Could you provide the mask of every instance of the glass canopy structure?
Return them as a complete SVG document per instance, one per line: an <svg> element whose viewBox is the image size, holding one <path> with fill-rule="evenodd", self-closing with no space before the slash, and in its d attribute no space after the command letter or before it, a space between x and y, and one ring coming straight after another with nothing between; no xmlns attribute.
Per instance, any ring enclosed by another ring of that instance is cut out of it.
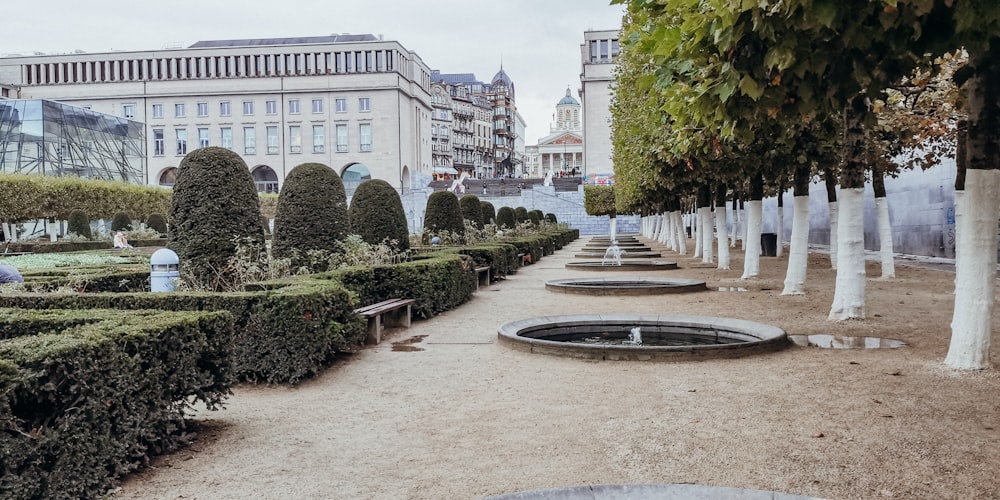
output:
<svg viewBox="0 0 1000 500"><path fill-rule="evenodd" d="M12 173L57 176L73 176L92 179L121 181L138 184L146 184L145 133L142 123L48 100L0 100L0 173Z"/></svg>

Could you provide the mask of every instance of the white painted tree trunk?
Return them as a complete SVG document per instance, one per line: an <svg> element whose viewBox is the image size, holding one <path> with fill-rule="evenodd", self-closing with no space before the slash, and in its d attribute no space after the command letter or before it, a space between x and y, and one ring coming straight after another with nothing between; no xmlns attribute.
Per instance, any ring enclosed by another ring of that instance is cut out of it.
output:
<svg viewBox="0 0 1000 500"><path fill-rule="evenodd" d="M785 280L782 295L801 295L805 293L804 288L806 278L808 251L809 215L808 204L808 196L794 196L793 201L793 220L791 242ZM780 246L780 235L778 239Z"/></svg>
<svg viewBox="0 0 1000 500"><path fill-rule="evenodd" d="M864 248L864 239L863 188L841 188L839 202L838 265L834 298L829 317L832 320L865 319L865 291L866 279Z"/></svg>
<svg viewBox="0 0 1000 500"><path fill-rule="evenodd" d="M831 269L837 269L838 243L839 202L828 202L829 210L830 247L830 253Z"/></svg>
<svg viewBox="0 0 1000 500"><path fill-rule="evenodd" d="M717 268L721 270L730 270L730 243L728 235L728 209L724 206L716 206L716 222L718 253L718 264Z"/></svg>
<svg viewBox="0 0 1000 500"><path fill-rule="evenodd" d="M675 222L671 212L665 212L663 215L663 222L665 229L663 236L663 240L669 249L676 252L678 249L678 242L676 236L677 232L676 231Z"/></svg>
<svg viewBox="0 0 1000 500"><path fill-rule="evenodd" d="M702 253L702 243L700 235L701 228L700 227L700 214L694 213L689 215L692 228L692 236L695 242L695 247L693 257L696 258L701 257Z"/></svg>
<svg viewBox="0 0 1000 500"><path fill-rule="evenodd" d="M609 234L611 242L617 240L617 224L616 217L611 217L609 226L610 226Z"/></svg>
<svg viewBox="0 0 1000 500"><path fill-rule="evenodd" d="M776 257L782 257L784 252L783 248L784 228L784 206L778 208L777 221L776 255ZM783 196L782 192L777 196Z"/></svg>
<svg viewBox="0 0 1000 500"><path fill-rule="evenodd" d="M661 229L658 233L656 240L660 243L664 245L669 245L669 242L667 230L669 229L668 224L666 219L667 215L667 211L658 216L658 223Z"/></svg>
<svg viewBox="0 0 1000 500"><path fill-rule="evenodd" d="M713 251L713 245L712 214L711 207L698 207L699 219L699 226L701 239L702 253L702 262L711 264L714 260Z"/></svg>
<svg viewBox="0 0 1000 500"><path fill-rule="evenodd" d="M752 244L745 245L744 272L742 279L748 279L758 277L760 268L761 245L760 245L762 229L762 200L750 200L747 212L747 226L746 241L755 241L759 244Z"/></svg>
<svg viewBox="0 0 1000 500"><path fill-rule="evenodd" d="M664 229L665 227L663 223L663 214L657 214L653 218L653 223L656 229L654 235L653 239L657 241L662 241Z"/></svg>
<svg viewBox="0 0 1000 500"><path fill-rule="evenodd" d="M10 223L4 222L2 225L5 238L8 242L18 242L17 223Z"/></svg>
<svg viewBox="0 0 1000 500"><path fill-rule="evenodd" d="M56 222L50 222L46 221L46 230L49 236L51 242L56 242L58 234L58 227Z"/></svg>
<svg viewBox="0 0 1000 500"><path fill-rule="evenodd" d="M687 251L687 237L681 214L678 210L671 214L674 222L673 226L675 227L675 238L677 241L677 247L675 251L682 255L686 255Z"/></svg>
<svg viewBox="0 0 1000 500"><path fill-rule="evenodd" d="M965 191L961 197L956 196L956 271L954 309L951 325L952 333L945 364L953 369L972 370L990 368L989 354L997 259L997 215L1000 208L1000 170L968 169L966 173Z"/></svg>
<svg viewBox="0 0 1000 500"><path fill-rule="evenodd" d="M659 229L656 216L649 216L645 217L644 216L645 228L644 236L654 240L657 238Z"/></svg>
<svg viewBox="0 0 1000 500"><path fill-rule="evenodd" d="M734 207L733 214L733 229L731 237L730 247L735 249L738 238L741 234L741 215L738 204Z"/></svg>
<svg viewBox="0 0 1000 500"><path fill-rule="evenodd" d="M875 202L877 217L877 223L880 239L880 246L881 268L882 272L881 279L895 278L893 241L888 202L886 198L876 198Z"/></svg>

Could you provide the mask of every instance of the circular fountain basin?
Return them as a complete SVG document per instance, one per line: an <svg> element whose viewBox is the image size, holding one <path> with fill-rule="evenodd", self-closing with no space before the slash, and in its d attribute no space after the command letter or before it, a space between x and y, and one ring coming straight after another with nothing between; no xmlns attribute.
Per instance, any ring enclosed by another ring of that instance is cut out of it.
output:
<svg viewBox="0 0 1000 500"><path fill-rule="evenodd" d="M497 332L499 340L510 347L527 352L584 359L607 360L669 361L732 358L778 350L790 345L785 332L778 327L750 321L727 318L680 315L630 314L608 314L604 315L577 315L538 317L516 321L502 325ZM636 326L640 329L642 344L630 343L630 333Z"/></svg>
<svg viewBox="0 0 1000 500"><path fill-rule="evenodd" d="M662 257L661 252L647 251L636 251L626 250L621 253L620 257L624 259L627 258L655 258ZM583 253L575 254L574 257L581 258L602 258L605 256L605 252L587 252Z"/></svg>
<svg viewBox="0 0 1000 500"><path fill-rule="evenodd" d="M565 264L566 268L579 270L612 272L621 271L647 271L670 270L677 269L678 266L676 262L631 259L618 265L610 263L606 264L601 261L586 261L572 262Z"/></svg>
<svg viewBox="0 0 1000 500"><path fill-rule="evenodd" d="M625 252L652 251L650 247L646 246L636 245L619 245L619 249ZM588 245L581 248L581 252L600 252L602 255L611 246L594 246Z"/></svg>
<svg viewBox="0 0 1000 500"><path fill-rule="evenodd" d="M546 289L556 292L572 294L595 295L620 295L631 296L697 292L708 290L705 281L681 278L671 279L662 279L635 277L628 278L559 279L546 282Z"/></svg>

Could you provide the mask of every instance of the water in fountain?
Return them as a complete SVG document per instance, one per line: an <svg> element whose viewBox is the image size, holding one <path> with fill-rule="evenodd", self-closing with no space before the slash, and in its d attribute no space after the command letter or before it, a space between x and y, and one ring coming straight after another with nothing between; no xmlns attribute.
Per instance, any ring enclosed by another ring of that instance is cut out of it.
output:
<svg viewBox="0 0 1000 500"><path fill-rule="evenodd" d="M628 339L627 344L632 345L641 345L642 341L641 330L639 326L631 328Z"/></svg>
<svg viewBox="0 0 1000 500"><path fill-rule="evenodd" d="M621 258L623 251L618 245L616 240L612 240L610 246L608 247L602 260L602 265L609 265L609 257L612 265L621 266Z"/></svg>

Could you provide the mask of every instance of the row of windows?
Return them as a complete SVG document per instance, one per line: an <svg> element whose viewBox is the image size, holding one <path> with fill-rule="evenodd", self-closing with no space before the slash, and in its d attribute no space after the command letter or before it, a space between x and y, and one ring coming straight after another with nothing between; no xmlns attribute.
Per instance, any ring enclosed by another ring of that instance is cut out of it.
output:
<svg viewBox="0 0 1000 500"><path fill-rule="evenodd" d="M221 55L217 56L188 56L140 59L43 63L23 65L27 85L50 84L177 80L225 78L264 77L376 72L392 72L399 68L405 72L409 60L396 50L362 50L358 51L284 54Z"/></svg>
<svg viewBox="0 0 1000 500"><path fill-rule="evenodd" d="M590 40L590 63L608 63L616 59L620 50L618 38L609 40Z"/></svg>
<svg viewBox="0 0 1000 500"><path fill-rule="evenodd" d="M242 116L254 116L256 111L256 102L252 100L243 100L242 105ZM325 100L321 98L311 99L311 113L320 114L325 112ZM150 115L152 119L164 119L164 105L160 103L151 104ZM124 103L122 107L122 117L129 119L135 118L136 103ZM336 98L333 102L335 113L346 113L348 109L347 98ZM218 108L220 117L232 116L232 101L221 101ZM287 102L288 114L301 114L301 104L299 99L289 99ZM278 100L265 100L265 115L278 115ZM196 107L196 117L209 117L209 102L197 102ZM173 117L178 118L186 117L187 107L185 103L174 103L173 108ZM359 97L358 102L358 112L371 112L371 100L367 97Z"/></svg>
<svg viewBox="0 0 1000 500"><path fill-rule="evenodd" d="M215 145L234 151L233 127L220 127L214 145L209 128L196 128L197 148ZM303 153L303 133L301 125L289 125L287 137L288 153ZM266 126L264 132L265 140L265 154L279 154L281 150L281 140L277 126ZM257 142L258 140L257 127L248 126L242 128L243 153L249 155L258 154ZM322 125L312 125L311 145L313 153L326 153L326 127ZM334 128L335 152L349 152L349 133L347 124L336 124ZM372 124L367 122L358 124L359 142L359 151L364 152L372 152ZM189 136L187 128L176 128L175 133L175 154L179 156L187 155ZM165 156L166 150L165 129L152 129L153 149L153 156Z"/></svg>

